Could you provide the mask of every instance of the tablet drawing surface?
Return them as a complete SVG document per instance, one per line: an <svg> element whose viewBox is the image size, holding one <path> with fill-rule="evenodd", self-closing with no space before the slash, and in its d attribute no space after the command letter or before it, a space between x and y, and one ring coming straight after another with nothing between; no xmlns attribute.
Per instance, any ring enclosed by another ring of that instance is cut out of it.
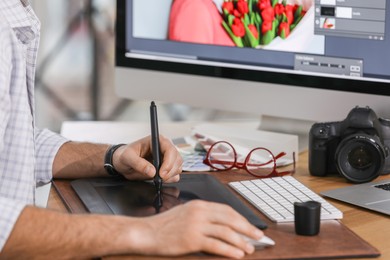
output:
<svg viewBox="0 0 390 260"><path fill-rule="evenodd" d="M129 181L121 179L104 178L82 179L72 181L71 185L90 213L123 215L140 217L153 215L167 210L175 206L194 199L199 199L227 204L231 206L245 217L253 224L263 230L267 227L266 223L261 219L239 199L226 187L213 176L206 174L182 174L179 183L164 184L161 197L157 198L155 187L152 182L136 181Z"/></svg>

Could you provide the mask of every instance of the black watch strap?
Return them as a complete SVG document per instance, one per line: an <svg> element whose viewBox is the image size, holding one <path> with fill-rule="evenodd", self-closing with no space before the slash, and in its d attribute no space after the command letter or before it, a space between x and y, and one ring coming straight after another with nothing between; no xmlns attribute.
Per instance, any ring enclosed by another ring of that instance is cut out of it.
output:
<svg viewBox="0 0 390 260"><path fill-rule="evenodd" d="M118 176L121 174L114 168L113 163L113 155L114 153L117 149L126 144L115 144L117 145L112 145L106 152L104 159L104 167L107 172L110 176Z"/></svg>

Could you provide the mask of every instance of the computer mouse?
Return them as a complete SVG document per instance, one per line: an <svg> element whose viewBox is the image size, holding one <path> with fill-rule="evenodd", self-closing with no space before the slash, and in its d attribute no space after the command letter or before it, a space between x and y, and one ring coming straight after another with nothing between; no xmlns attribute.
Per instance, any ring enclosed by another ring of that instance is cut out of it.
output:
<svg viewBox="0 0 390 260"><path fill-rule="evenodd" d="M254 245L256 249L270 246L274 246L276 243L270 238L264 235L263 237L258 240L256 240L249 238L245 236L244 237L245 240L249 241Z"/></svg>

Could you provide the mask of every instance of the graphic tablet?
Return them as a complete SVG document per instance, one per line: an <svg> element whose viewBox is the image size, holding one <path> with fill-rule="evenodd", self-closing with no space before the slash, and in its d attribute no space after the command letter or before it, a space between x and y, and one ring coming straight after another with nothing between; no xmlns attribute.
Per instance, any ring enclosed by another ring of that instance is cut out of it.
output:
<svg viewBox="0 0 390 260"><path fill-rule="evenodd" d="M125 215L138 217L154 215L167 210L175 206L194 199L199 199L227 204L247 218L249 222L261 229L267 229L266 223L261 219L226 187L213 176L206 174L182 174L179 183L164 184L161 197L158 197L153 183L149 181L130 181L122 179L104 178L81 179L70 182L72 187L86 207L90 213Z"/></svg>

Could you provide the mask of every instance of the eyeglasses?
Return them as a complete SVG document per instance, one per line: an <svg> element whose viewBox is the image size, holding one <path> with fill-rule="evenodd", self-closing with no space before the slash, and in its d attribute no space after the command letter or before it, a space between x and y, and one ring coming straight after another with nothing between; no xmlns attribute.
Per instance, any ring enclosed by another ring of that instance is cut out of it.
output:
<svg viewBox="0 0 390 260"><path fill-rule="evenodd" d="M285 160L287 170L284 166L282 171L278 171L277 168L277 160L286 155L285 151L280 153L275 156L269 149L262 147L252 149L245 157L239 156L234 147L229 143L225 141L218 141L211 145L207 152L203 162L207 165L216 170L229 170L234 168L246 170L249 174L259 178L282 176L295 173L295 153L293 153L292 160Z"/></svg>

